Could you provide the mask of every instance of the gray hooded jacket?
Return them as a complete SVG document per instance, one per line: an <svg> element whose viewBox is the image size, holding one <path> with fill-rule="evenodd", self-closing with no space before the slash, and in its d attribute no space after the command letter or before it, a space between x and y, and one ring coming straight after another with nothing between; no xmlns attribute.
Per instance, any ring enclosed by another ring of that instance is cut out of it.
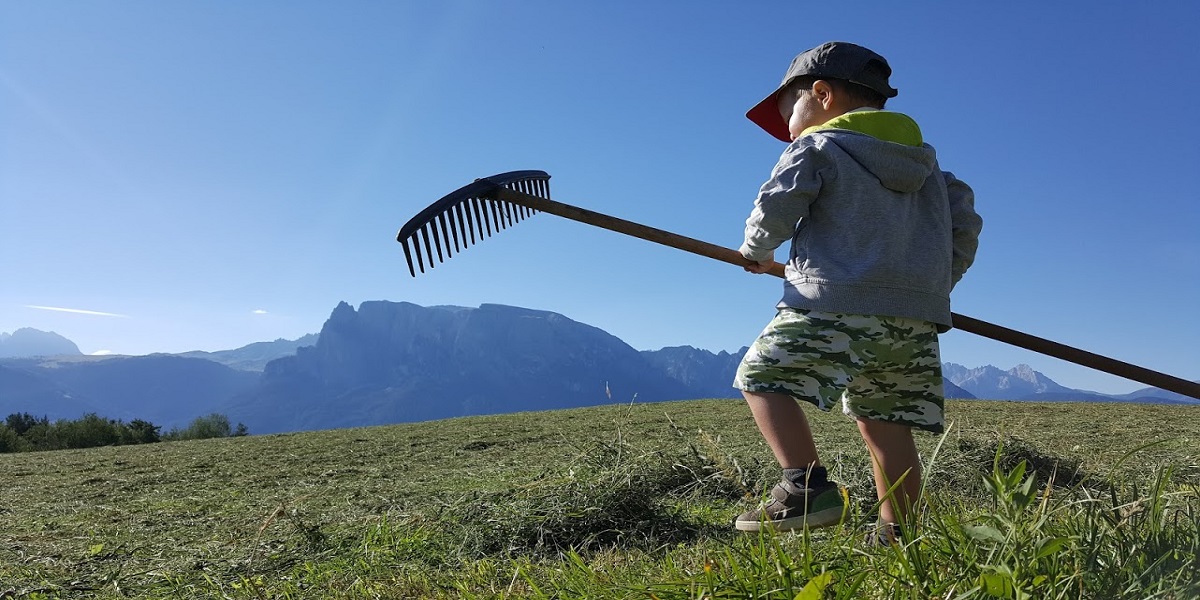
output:
<svg viewBox="0 0 1200 600"><path fill-rule="evenodd" d="M744 257L758 261L772 259L774 250L789 238L792 243L786 267L785 293L778 306L831 312L906 317L936 323L943 332L951 325L949 293L973 262L983 221L975 211L973 191L949 172L940 171L933 148L922 142L916 123L899 112L868 110L851 112L807 131L788 146L760 192L745 228L745 241L740 250Z"/></svg>

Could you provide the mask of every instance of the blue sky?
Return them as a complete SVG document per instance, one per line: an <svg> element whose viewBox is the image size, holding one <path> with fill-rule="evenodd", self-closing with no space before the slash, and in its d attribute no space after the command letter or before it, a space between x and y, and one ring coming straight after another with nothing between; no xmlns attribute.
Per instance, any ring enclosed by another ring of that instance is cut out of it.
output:
<svg viewBox="0 0 1200 600"><path fill-rule="evenodd" d="M1200 116L1187 104L1197 97L1196 2L961 3L634 2L46 2L0 3L0 332L29 327L60 332L88 352L142 353L224 349L317 331L338 301L403 300L423 305L501 303L554 311L609 331L640 350L680 344L729 351L750 343L770 317L781 290L779 280L547 215L536 216L413 280L394 233L423 206L475 178L520 168L547 170L555 199L733 248L740 244L744 219L783 146L744 118L745 111L775 87L794 54L828 40L855 41L888 57L900 95L888 106L916 118L944 167L972 185L985 225L977 262L953 295L955 311L1187 378L1199 379L1200 211L1194 173L1200 165ZM1144 386L961 332L943 335L943 359L969 366L1030 364L1064 385L1117 393Z"/></svg>

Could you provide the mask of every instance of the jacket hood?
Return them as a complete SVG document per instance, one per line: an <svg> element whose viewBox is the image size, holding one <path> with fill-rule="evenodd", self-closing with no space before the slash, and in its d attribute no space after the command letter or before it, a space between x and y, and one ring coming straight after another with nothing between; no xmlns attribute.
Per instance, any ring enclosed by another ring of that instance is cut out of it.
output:
<svg viewBox="0 0 1200 600"><path fill-rule="evenodd" d="M825 136L876 177L887 188L904 194L919 191L936 167L936 155L934 149L923 142L920 130L915 121L902 113L878 110L861 110L847 113L804 131L802 135L817 134Z"/></svg>

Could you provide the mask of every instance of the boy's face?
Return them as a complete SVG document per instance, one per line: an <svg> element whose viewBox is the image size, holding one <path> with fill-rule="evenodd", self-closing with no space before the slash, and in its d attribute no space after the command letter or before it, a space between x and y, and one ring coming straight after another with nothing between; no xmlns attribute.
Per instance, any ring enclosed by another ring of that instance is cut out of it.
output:
<svg viewBox="0 0 1200 600"><path fill-rule="evenodd" d="M830 88L825 81L817 81L812 89L804 90L797 88L789 88L780 93L777 99L780 114L787 124L792 140L798 138L804 130L810 127L822 124L837 115L830 112L831 104Z"/></svg>

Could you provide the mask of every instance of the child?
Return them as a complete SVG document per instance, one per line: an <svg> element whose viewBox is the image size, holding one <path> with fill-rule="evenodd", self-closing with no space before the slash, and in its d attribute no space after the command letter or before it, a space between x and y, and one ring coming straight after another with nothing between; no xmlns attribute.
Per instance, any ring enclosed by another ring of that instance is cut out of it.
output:
<svg viewBox="0 0 1200 600"><path fill-rule="evenodd" d="M919 494L922 471L911 431L913 427L933 432L943 432L943 391L937 334L951 328L950 290L973 262L982 221L973 208L973 190L939 167L932 147L924 144L917 124L904 114L881 110L897 92L888 82L892 70L884 58L867 48L843 42L830 42L797 55L778 88L747 113L748 118L789 145L757 197L739 252L752 263L745 270L759 274L771 270L775 248L791 239L783 296L778 312L747 353L737 371L734 387L742 390L760 430L783 470L783 480L772 490L770 503L737 517L736 529L754 531L764 527L781 530L837 524L845 511L843 496L822 466L799 398L827 411L839 399L846 414L854 418L871 455L880 509L880 526L872 541L895 541Z"/></svg>

